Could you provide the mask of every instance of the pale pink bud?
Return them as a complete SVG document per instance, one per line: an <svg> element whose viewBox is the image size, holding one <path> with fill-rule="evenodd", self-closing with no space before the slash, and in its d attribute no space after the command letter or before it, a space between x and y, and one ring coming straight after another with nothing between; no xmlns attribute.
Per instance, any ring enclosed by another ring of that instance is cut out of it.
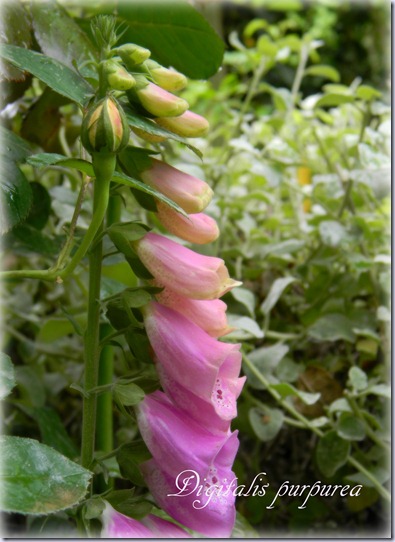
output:
<svg viewBox="0 0 395 542"><path fill-rule="evenodd" d="M165 228L171 233L189 242L199 244L205 244L214 241L219 235L219 229L215 220L209 216L202 213L190 214L187 218L176 211L166 204L159 201L157 203L158 217Z"/></svg>
<svg viewBox="0 0 395 542"><path fill-rule="evenodd" d="M140 173L142 179L145 183L159 191L179 205L182 209L188 213L199 213L208 205L212 198L213 192L207 183L199 179L181 171L163 162L152 158L152 167Z"/></svg>
<svg viewBox="0 0 395 542"><path fill-rule="evenodd" d="M233 288L241 283L230 278L228 271L223 260L219 258L201 255L163 236L149 232L141 239L134 243L138 255L142 262L158 282L166 287L177 288L178 294L195 299L217 299Z"/></svg>
<svg viewBox="0 0 395 542"><path fill-rule="evenodd" d="M207 134L209 127L208 121L203 117L190 111L185 111L184 113L178 116L172 116L168 118L156 118L155 120L159 125L180 136L193 138L194 137L201 137Z"/></svg>
<svg viewBox="0 0 395 542"><path fill-rule="evenodd" d="M189 105L187 101L166 91L153 83L148 82L145 86L141 85L141 88L132 89L132 92L135 92L138 99L145 109L150 113L158 117L171 117L181 115L188 109Z"/></svg>

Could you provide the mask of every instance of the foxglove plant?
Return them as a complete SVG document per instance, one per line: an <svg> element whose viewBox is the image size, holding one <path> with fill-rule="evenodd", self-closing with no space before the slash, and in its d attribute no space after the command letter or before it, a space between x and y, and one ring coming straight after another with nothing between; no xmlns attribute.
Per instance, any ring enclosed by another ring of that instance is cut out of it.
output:
<svg viewBox="0 0 395 542"><path fill-rule="evenodd" d="M230 486L235 479L232 467L240 441L229 426L237 413L236 402L246 378L239 376L241 365L240 345L222 342L218 339L233 330L227 324L226 304L219 298L241 283L232 279L222 259L203 255L139 223L122 223L114 202L114 194L122 183L150 199L148 208L155 213L160 224L171 234L189 243L204 244L214 241L220 233L216 221L203 212L214 195L208 183L151 156L153 151L130 145L130 127L143 138L159 141L164 137L200 137L208 131L208 120L188 110L188 102L174 93L186 86L186 77L172 68L166 68L151 59L149 50L136 44L117 45L115 23L104 17L92 25L92 34L100 50L95 66L97 78L91 77L94 88L84 80L84 88L90 91L82 103L81 144L92 160L68 160L61 156L60 162L81 169L93 182L93 212L90 224L77 249L72 253L74 232L86 186L81 189L69 237L55 265L47 270L20 270L3 274L9 278L36 278L60 283L72 274L85 255L89 254L87 320L84 336L84 373L82 413L81 467L89 479L92 470L100 469L97 451L115 455L110 425L97 429L98 411L107 423L112 415L112 404L100 400L99 394L110 389L121 409L138 403L144 393L133 381L140 394L137 401L120 391L129 383L114 384L112 364L107 362L102 350L108 337L102 339L104 306L108 322L118 331L117 310L128 305L129 290L111 297L113 302L100 299L104 238L107 234L118 251L123 253L136 275L149 280L148 285L140 288L144 294L132 308L141 310L141 318L136 318L129 305L121 315L131 351L136 358L145 357L144 344L148 339L162 389L149 394L136 406L137 423L151 458L142 461L141 470L154 500L171 517L186 527L206 536L229 537L235 523L235 497ZM138 521L117 512L106 477L94 482L109 501L104 504L102 538L190 537L181 527L150 514ZM96 516L78 511L78 521L90 536L89 519ZM60 155L44 156L44 165L57 165ZM180 493L182 486L189 491Z"/></svg>

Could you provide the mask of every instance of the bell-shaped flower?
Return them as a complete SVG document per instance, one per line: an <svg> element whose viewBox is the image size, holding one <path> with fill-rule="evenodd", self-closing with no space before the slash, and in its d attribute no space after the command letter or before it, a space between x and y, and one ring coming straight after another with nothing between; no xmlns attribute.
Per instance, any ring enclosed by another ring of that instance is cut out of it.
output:
<svg viewBox="0 0 395 542"><path fill-rule="evenodd" d="M181 115L178 116L157 118L155 120L159 125L174 133L184 137L194 138L195 137L201 137L207 134L209 130L209 123L205 118L188 110Z"/></svg>
<svg viewBox="0 0 395 542"><path fill-rule="evenodd" d="M193 176L183 172L165 163L155 159L151 159L151 166L150 168L140 172L140 176L145 183L162 193L180 206L186 213L198 213L204 209L210 202L213 195L213 191L207 183Z"/></svg>
<svg viewBox="0 0 395 542"><path fill-rule="evenodd" d="M188 109L189 105L187 101L163 89L154 83L148 82L144 76L135 74L134 77L136 80L136 86L126 93L128 97L131 101L137 101L150 113L156 117L165 117L178 116L182 114Z"/></svg>
<svg viewBox="0 0 395 542"><path fill-rule="evenodd" d="M215 299L223 295L234 287L242 284L230 278L228 271L222 259L199 254L163 236L150 232L139 240L133 243L137 253L142 262L161 286L172 288L176 286L179 294L194 299Z"/></svg>
<svg viewBox="0 0 395 542"><path fill-rule="evenodd" d="M158 201L157 204L158 217L163 226L172 234L192 243L201 244L209 243L215 240L219 235L219 229L215 220L209 216L203 213L190 214L187 218L176 211L166 204Z"/></svg>
<svg viewBox="0 0 395 542"><path fill-rule="evenodd" d="M158 504L170 515L185 526L208 536L219 536L228 537L232 530L235 519L234 495L229 487L235 477L231 469L239 444L236 432L218 436L214 435L174 405L163 392L157 391L145 397L139 405L137 411L137 418L140 431L154 459L140 465L150 490Z"/></svg>
<svg viewBox="0 0 395 542"><path fill-rule="evenodd" d="M241 391L246 377L239 378L241 363L240 345L223 343L211 337L196 325L179 313L156 302L151 302L144 309L144 321L146 331L157 360L158 370L162 385L168 395L182 408L192 416L199 418L199 412L206 402L205 410L212 415L211 426L218 430L222 430L225 422L229 422L237 415L236 400ZM194 396L200 400L194 403ZM199 408L194 404L199 402Z"/></svg>
<svg viewBox="0 0 395 542"><path fill-rule="evenodd" d="M188 533L175 524L152 514L150 514L140 520L133 519L118 512L106 501L106 506L102 516L103 525L101 538L124 538L128 539L133 538L191 538Z"/></svg>
<svg viewBox="0 0 395 542"><path fill-rule="evenodd" d="M224 302L218 299L208 300L197 300L188 298L180 295L175 291L169 288L164 288L160 293L156 294L156 298L161 304L173 309L180 313L202 329L212 337L221 337L231 332L234 328L228 326L226 314L227 306Z"/></svg>

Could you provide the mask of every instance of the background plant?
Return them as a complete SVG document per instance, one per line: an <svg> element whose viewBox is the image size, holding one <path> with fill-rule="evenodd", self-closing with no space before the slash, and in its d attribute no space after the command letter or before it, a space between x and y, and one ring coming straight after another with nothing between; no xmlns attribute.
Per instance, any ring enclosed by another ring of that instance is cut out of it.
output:
<svg viewBox="0 0 395 542"><path fill-rule="evenodd" d="M232 275L245 283L226 297L236 330L229 338L243 343L247 384L239 402L239 416L234 426L240 430L241 447L236 467L241 483L251 481L257 472L265 471L271 486L267 498L238 499L240 518L234 535L253 536L249 523L260 533L300 530L318 532L342 528L365 533L367 524L379 526L385 522L388 478L389 246L389 110L379 91L353 75L344 86L337 70L320 56L328 31L320 35L318 23L306 34L288 23L298 15L275 13L276 23L257 18L230 36L224 71L217 84L193 82L183 94L193 109L209 118L212 128L208 139L197 143L204 156L203 162L183 146L166 143L146 146L165 154L173 163L215 185L216 198L209 209L223 232L215 246L204 247L203 252L225 258ZM16 365L16 387L9 398L3 424L7 433L37 439L75 460L80 436L82 333L85 323L86 268L79 266L72 281L61 284L33 281L10 281L3 300L4 346ZM66 97L27 77L25 81L6 83L9 105L2 114L7 126L26 141L15 139L1 146L21 193L13 227L5 236L5 267L43 269L52 265L71 232L78 241L91 220L90 198L77 195L84 175L55 163L43 170L43 162L24 163L31 151L25 142L30 141L36 151L56 152L69 157L78 156L79 114ZM157 385L150 365L144 363L146 346L143 333L123 333L124 297L106 310L113 328L101 330L107 336L103 355L113 359L116 377L133 367L144 368L145 382L119 380L100 395L102 404L114 400L117 410L114 420L115 442L100 443L98 449L109 451L97 457L98 491L115 483L121 511L138 518L150 511L137 466L146 452L136 440L137 429L128 409L142 388L148 391ZM72 58L89 81L90 48L86 21L94 12L70 7L61 15L62 33L54 29L54 10L32 4L31 17L16 3L10 16L25 33L22 39L27 43L37 40L43 52L73 67ZM299 511L297 499L282 499L275 510L265 510L281 482L312 483L318 479L328 483L363 483L364 491L358 499L310 499L307 510ZM125 287L136 288L139 282L129 266L106 239L101 297L109 300ZM13 515L8 519L11 530L74 532L73 509L42 518ZM148 219L160 227L150 211L136 208L129 188L118 188L117 207L123 198L122 220ZM70 36L70 24L77 41L50 49L51 33ZM95 499L86 501L82 517L89 518L100 514ZM187 59L181 71L192 77L208 77ZM73 224L72 215L77 201L80 206L78 225ZM142 300L125 293L127 304L139 304ZM151 48L143 31L138 42ZM119 447L117 455L110 454L114 446ZM17 44L15 33L9 39Z"/></svg>

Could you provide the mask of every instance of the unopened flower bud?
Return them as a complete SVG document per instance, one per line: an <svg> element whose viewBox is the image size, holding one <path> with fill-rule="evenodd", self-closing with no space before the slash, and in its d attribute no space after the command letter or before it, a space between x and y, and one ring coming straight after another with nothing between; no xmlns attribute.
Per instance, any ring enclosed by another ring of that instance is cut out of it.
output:
<svg viewBox="0 0 395 542"><path fill-rule="evenodd" d="M133 102L138 102L151 114L158 117L166 117L182 115L187 110L189 106L188 102L185 100L168 92L155 84L147 81L145 77L141 75L136 75L136 86L127 93L129 99Z"/></svg>
<svg viewBox="0 0 395 542"><path fill-rule="evenodd" d="M113 97L105 97L88 110L83 120L81 131L81 140L84 147L91 153L116 153L122 150L128 144L129 138L129 128L125 114Z"/></svg>
<svg viewBox="0 0 395 542"><path fill-rule="evenodd" d="M209 127L208 121L203 117L190 111L186 111L179 116L175 116L166 118L156 118L155 121L161 126L178 135L185 137L201 137L207 134Z"/></svg>
<svg viewBox="0 0 395 542"><path fill-rule="evenodd" d="M128 43L116 48L115 51L121 58L127 68L131 69L138 65L142 64L146 60L150 57L151 52L147 49L136 44Z"/></svg>
<svg viewBox="0 0 395 542"><path fill-rule="evenodd" d="M149 59L145 63L154 82L162 88L168 91L178 91L182 89L186 86L187 82L187 78L182 74L173 69L168 69L162 66L153 60Z"/></svg>
<svg viewBox="0 0 395 542"><path fill-rule="evenodd" d="M109 87L115 90L124 91L129 89L135 86L136 82L133 76L126 71L120 64L113 60L108 60L103 63L103 74L106 79L108 83Z"/></svg>

